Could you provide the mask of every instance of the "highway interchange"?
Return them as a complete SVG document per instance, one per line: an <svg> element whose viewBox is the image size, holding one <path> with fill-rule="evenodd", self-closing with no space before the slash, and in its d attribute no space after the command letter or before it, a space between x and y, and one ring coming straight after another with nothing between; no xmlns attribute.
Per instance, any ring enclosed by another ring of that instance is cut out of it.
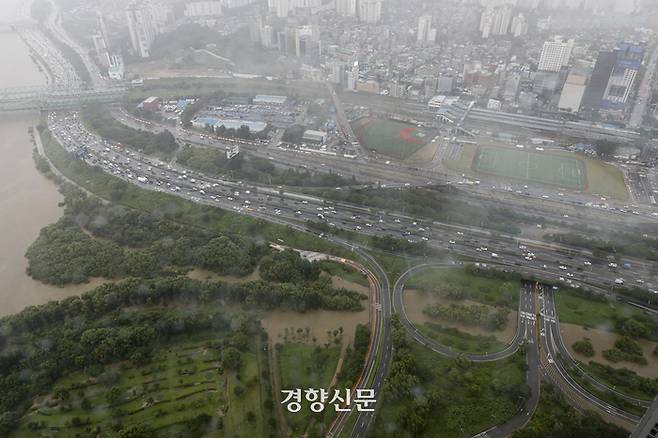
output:
<svg viewBox="0 0 658 438"><path fill-rule="evenodd" d="M70 152L86 162L118 177L147 189L170 193L194 202L210 205L306 230L305 221L325 221L332 227L353 230L369 236L392 236L418 242L425 241L430 247L449 251L453 254L486 261L481 265L508 269L574 285L583 284L605 288L619 277L619 270L610 269L606 260L597 259L574 248L569 249L549 246L539 242L534 243L500 237L481 230L409 217L391 212L373 211L349 204L327 202L319 198L286 191L281 195L278 188L206 177L176 164L165 163L124 148L105 140L86 130L77 112L59 112L48 115L48 125L55 138ZM368 355L362 384L375 389L378 395L384 381L391 356L389 321L392 310L404 316L401 294L402 285L411 272L403 274L394 289L392 304L386 274L376 261L355 245L337 238L327 236L334 242L354 249L375 273L370 280L376 283L373 353ZM542 335L546 342L543 357L547 376L560 376L558 383L605 414L632 423L637 422L636 418L598 399L581 388L554 359L559 350L564 357L566 349L562 344L549 291L540 296L545 306ZM521 344L532 346L527 351L530 363L540 356L536 350L535 299L531 289L522 289L517 334L505 350L482 357L466 356L473 361L502 359L515 352ZM488 436L503 436L508 430L522 426L528 420L522 417L535 409L536 399L524 400L524 411L508 422L486 432ZM405 324L414 338L440 354L453 356L457 353L420 335L413 327ZM371 413L360 411L349 435L356 437L364 436L371 421ZM644 284L651 284L653 272L651 264L633 259L633 274L647 279ZM530 366L527 379L532 388L538 382L538 367ZM340 417L333 426L333 436L339 436L348 417ZM378 349L382 356L376 361Z"/></svg>
<svg viewBox="0 0 658 438"><path fill-rule="evenodd" d="M332 228L350 230L368 236L391 236L416 242L426 242L429 247L458 256L479 260L482 265L534 275L551 282L561 282L575 286L584 285L606 292L623 275L627 282L649 288L658 285L653 264L640 260L629 259L632 269L626 270L608 267L608 260L596 258L588 251L492 233L488 231L342 203L336 203L286 190L281 196L279 188L205 176L172 162L166 163L120 147L87 131L76 112L58 112L48 114L48 129L67 150L88 164L145 189L169 193L197 203L204 204L290 226L298 231L307 231L305 221L325 221ZM244 144L245 150L284 166L305 167L318 171L332 170L394 187L417 186L439 183L460 184L466 186L477 202L508 203L530 211L540 209L550 217L555 206L560 208L551 216L566 223L586 223L595 218L604 224L634 222L655 223L656 211L648 206L623 206L604 199L588 205L578 197L557 193L548 195L540 189L520 186L503 186L461 178L399 164L386 164L367 159L351 160L340 157L314 157L272 146L259 150ZM496 360L514 353L521 344L525 344L529 367L527 379L533 394L524 404L519 414L506 423L483 433L487 436L504 436L526 423L538 401L539 367L568 395L570 390L618 420L634 422L635 418L601 401L578 386L554 359L558 354L569 355L561 340L551 290L539 284L524 283L520 293L518 329L515 337L505 350L472 360ZM336 237L332 234L324 237L355 252L367 267L375 292L373 305L373 341L359 385L375 389L379 395L391 361L390 318L393 310L404 316L401 298L405 279L411 274L405 273L391 290L386 273L377 261L356 245ZM374 416L368 412L360 412L348 430L348 416L339 417L330 430L331 436L363 437ZM178 141L214 147L227 147L226 143L200 137L198 133L176 130ZM405 325L415 339L442 354L455 355L451 351L418 335L413 326ZM125 124L141 124L123 115ZM536 318L539 303L541 317Z"/></svg>

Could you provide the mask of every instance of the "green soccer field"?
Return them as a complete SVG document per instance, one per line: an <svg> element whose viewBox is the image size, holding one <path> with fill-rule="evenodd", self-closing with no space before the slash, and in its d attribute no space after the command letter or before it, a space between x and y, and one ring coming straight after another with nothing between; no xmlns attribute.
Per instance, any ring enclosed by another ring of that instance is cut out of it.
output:
<svg viewBox="0 0 658 438"><path fill-rule="evenodd" d="M584 163L580 159L546 153L532 152L524 150L488 146L486 147L479 147L475 155L472 165L474 171L498 176L557 186L575 190L587 190L588 182Z"/></svg>
<svg viewBox="0 0 658 438"><path fill-rule="evenodd" d="M431 137L428 133L409 124L392 120L365 118L359 120L353 124L353 128L357 137L364 146L381 154L398 159L403 160L409 157L429 143Z"/></svg>

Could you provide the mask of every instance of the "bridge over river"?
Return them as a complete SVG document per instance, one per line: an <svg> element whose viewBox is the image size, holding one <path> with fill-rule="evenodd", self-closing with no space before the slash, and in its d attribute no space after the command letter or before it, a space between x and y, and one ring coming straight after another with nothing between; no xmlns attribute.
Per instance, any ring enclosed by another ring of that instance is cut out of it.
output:
<svg viewBox="0 0 658 438"><path fill-rule="evenodd" d="M90 103L109 103L121 101L128 89L128 85L118 84L104 88L63 88L55 86L47 87L28 87L22 88L0 89L0 112L35 110L48 110L75 109Z"/></svg>

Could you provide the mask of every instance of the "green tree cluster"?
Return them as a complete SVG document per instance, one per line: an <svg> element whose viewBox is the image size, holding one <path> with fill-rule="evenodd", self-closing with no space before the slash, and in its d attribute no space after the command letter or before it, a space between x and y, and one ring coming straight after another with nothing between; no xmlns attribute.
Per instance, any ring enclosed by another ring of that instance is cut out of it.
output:
<svg viewBox="0 0 658 438"><path fill-rule="evenodd" d="M626 368L615 368L595 362L591 361L584 366L588 373L604 381L610 386L612 386L621 391L630 394L638 394L647 399L654 399L658 393L658 378L650 378L639 376L637 373Z"/></svg>
<svg viewBox="0 0 658 438"><path fill-rule="evenodd" d="M226 304L258 306L264 308L284 307L302 311L321 307L337 310L359 310L362 296L353 292L335 289L326 284L303 284L258 282L238 284L198 281L182 276L150 280L133 278L122 282L103 285L88 293L35 307L29 307L17 314L0 319L0 332L11 337L11 342L0 345L0 435L7 436L23 413L31 406L31 397L51 387L55 381L73 371L83 369L92 370L100 365L125 360L138 364L147 363L159 345L175 336L218 330L235 332L219 346L223 353L223 364L231 370L239 367L240 348L257 334L258 323L249 319L236 321L226 310ZM122 394L115 394L113 402L120 402ZM104 381L111 385L113 380L109 375Z"/></svg>
<svg viewBox="0 0 658 438"><path fill-rule="evenodd" d="M593 345L590 339L586 338L582 340L574 342L572 346L574 351L587 357L593 357L595 353Z"/></svg>
<svg viewBox="0 0 658 438"><path fill-rule="evenodd" d="M265 184L304 187L337 187L356 183L355 179L347 179L333 173L314 173L304 169L280 169L273 165L270 160L240 154L228 161L224 152L216 149L191 147L185 147L178 154L177 161L185 166L208 175L217 176L231 174L233 177Z"/></svg>
<svg viewBox="0 0 658 438"><path fill-rule="evenodd" d="M262 278L270 281L291 283L314 281L318 280L320 273L320 269L317 263L311 262L304 258L297 252L291 249L287 249L265 257L261 260L260 273Z"/></svg>
<svg viewBox="0 0 658 438"><path fill-rule="evenodd" d="M159 214L151 214L128 209L110 204L106 205L78 190L65 191L65 215L56 223L42 229L38 238L27 250L28 274L41 281L60 285L86 282L91 277L119 278L129 276L152 277L166 273L172 267L187 267L194 266L210 270L219 274L243 276L253 271L267 248L260 246L243 237L230 237L190 227L161 218Z"/></svg>
<svg viewBox="0 0 658 438"><path fill-rule="evenodd" d="M353 347L348 347L346 351L341 370L338 376L338 380L340 383L339 387L352 387L356 382L361 372L370 342L371 331L369 325L358 324L356 328Z"/></svg>
<svg viewBox="0 0 658 438"><path fill-rule="evenodd" d="M643 356L643 350L637 341L627 336L623 336L615 341L614 348L603 351L603 357L612 362L619 362L623 361L635 363L641 365L647 365L648 363L647 359Z"/></svg>
<svg viewBox="0 0 658 438"><path fill-rule="evenodd" d="M98 105L89 105L83 115L84 119L91 127L96 132L103 138L119 143L126 147L141 151L148 155L155 154L166 156L171 156L178 148L178 144L175 138L171 132L167 130L158 133L154 133L129 127L114 119L106 106Z"/></svg>
<svg viewBox="0 0 658 438"><path fill-rule="evenodd" d="M628 437L628 432L616 425L606 422L597 414L591 411L581 412L572 408L564 399L559 390L549 384L542 384L540 403L530 422L524 427L512 434L512 438L595 438L599 437L616 438L623 438Z"/></svg>
<svg viewBox="0 0 658 438"><path fill-rule="evenodd" d="M450 322L456 322L474 326L478 326L490 331L497 331L502 330L506 327L509 310L504 308L499 308L491 311L487 306L477 305L464 305L452 303L448 305L437 304L428 306L422 311L427 315L434 318Z"/></svg>

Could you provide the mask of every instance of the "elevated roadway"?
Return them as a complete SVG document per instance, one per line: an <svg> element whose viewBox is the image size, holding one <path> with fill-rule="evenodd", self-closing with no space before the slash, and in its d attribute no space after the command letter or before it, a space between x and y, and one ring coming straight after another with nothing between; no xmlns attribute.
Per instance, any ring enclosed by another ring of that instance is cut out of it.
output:
<svg viewBox="0 0 658 438"><path fill-rule="evenodd" d="M76 88L71 89L54 87L48 87L27 89L23 88L15 89L6 89L0 90L0 111L4 112L37 110L42 111L69 109L76 109L88 104L95 103L112 103L121 101L128 89L126 86L116 86L98 89Z"/></svg>

